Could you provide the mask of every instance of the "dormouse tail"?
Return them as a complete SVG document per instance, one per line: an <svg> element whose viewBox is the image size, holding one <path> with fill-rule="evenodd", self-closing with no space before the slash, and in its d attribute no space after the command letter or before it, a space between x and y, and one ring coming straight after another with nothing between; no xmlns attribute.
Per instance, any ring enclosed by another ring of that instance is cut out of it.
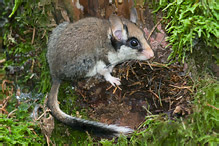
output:
<svg viewBox="0 0 219 146"><path fill-rule="evenodd" d="M108 125L103 123L92 121L82 119L70 116L63 112L59 107L57 98L58 94L59 87L60 85L60 81L58 81L54 80L52 85L50 93L48 99L48 107L50 108L51 112L51 113L56 119L69 126L70 126L75 129L83 131L87 131L91 133L92 134L99 136L108 137L118 136L121 134L127 135L128 134L133 132L133 129L127 128L129 127L125 127L114 125Z"/></svg>

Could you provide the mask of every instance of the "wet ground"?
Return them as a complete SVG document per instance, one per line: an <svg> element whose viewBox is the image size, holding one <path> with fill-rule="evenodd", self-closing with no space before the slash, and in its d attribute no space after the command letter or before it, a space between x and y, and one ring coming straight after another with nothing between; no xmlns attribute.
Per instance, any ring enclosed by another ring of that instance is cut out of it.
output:
<svg viewBox="0 0 219 146"><path fill-rule="evenodd" d="M191 97L192 87L188 86L193 82L188 75L187 77L184 72L182 67L174 66L164 67L163 64L154 63L149 65L145 62L140 62L130 61L117 66L114 71L113 76L120 77L122 86L121 84L119 87L114 87L110 85L110 83L104 81L104 80L93 78L79 82L76 87L76 91L79 96L79 100L81 108L88 109L88 115L91 119L110 124L116 124L124 126L128 126L135 129L144 121L145 117L149 115L162 113L166 113L169 118L176 118L180 116L185 116L191 113Z"/></svg>

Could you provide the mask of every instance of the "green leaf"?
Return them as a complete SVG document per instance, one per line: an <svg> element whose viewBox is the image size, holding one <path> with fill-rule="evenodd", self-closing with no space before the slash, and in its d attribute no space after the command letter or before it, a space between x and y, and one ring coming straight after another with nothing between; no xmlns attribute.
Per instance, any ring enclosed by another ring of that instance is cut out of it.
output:
<svg viewBox="0 0 219 146"><path fill-rule="evenodd" d="M22 2L22 0L15 0L15 4L11 13L9 16L9 18L11 18L17 10L20 5Z"/></svg>

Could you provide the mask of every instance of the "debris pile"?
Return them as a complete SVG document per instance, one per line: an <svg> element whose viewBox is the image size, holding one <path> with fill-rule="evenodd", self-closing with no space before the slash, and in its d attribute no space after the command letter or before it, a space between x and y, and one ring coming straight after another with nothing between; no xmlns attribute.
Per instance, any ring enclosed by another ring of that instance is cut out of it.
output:
<svg viewBox="0 0 219 146"><path fill-rule="evenodd" d="M106 82L94 83L99 81L99 79L93 78L88 81L83 81L79 83L76 89L77 92L80 97L81 107L88 110L88 115L91 119L110 124L116 124L124 126L128 126L135 129L144 121L145 117L151 115L156 114L163 113L167 114L168 118L172 119L181 116L185 116L191 113L191 92L193 92L192 87L188 85L192 83L192 81L189 76L186 76L184 72L182 67L175 65L168 66L161 64L157 63L149 64L145 62L130 61L117 66L114 71L113 75L121 79L121 85L117 87L110 86L110 84Z"/></svg>

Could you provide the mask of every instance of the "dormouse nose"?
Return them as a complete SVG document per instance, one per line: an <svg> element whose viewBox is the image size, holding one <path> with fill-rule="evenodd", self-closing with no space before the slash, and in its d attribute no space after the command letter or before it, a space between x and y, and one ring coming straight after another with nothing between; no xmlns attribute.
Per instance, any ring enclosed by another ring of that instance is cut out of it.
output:
<svg viewBox="0 0 219 146"><path fill-rule="evenodd" d="M152 49L148 50L147 51L147 52L149 59L153 57L154 57L154 53Z"/></svg>
<svg viewBox="0 0 219 146"><path fill-rule="evenodd" d="M142 52L147 59L147 60L153 57L154 57L154 53L152 49L149 47L145 49L144 48L143 52Z"/></svg>

